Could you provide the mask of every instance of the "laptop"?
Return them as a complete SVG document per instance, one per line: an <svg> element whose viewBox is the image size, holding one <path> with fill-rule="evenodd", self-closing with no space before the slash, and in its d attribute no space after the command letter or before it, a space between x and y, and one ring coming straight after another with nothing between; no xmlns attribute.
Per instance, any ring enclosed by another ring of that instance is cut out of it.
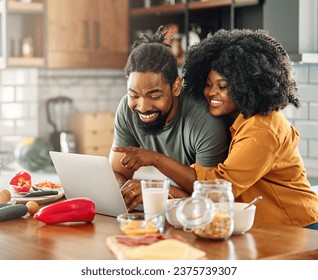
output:
<svg viewBox="0 0 318 280"><path fill-rule="evenodd" d="M122 213L127 213L128 211L122 196L117 180L107 157L101 156L79 154L50 151L49 153L58 176L64 189L65 197L69 199L80 197L85 197L90 199L95 202L96 213L115 217Z"/></svg>

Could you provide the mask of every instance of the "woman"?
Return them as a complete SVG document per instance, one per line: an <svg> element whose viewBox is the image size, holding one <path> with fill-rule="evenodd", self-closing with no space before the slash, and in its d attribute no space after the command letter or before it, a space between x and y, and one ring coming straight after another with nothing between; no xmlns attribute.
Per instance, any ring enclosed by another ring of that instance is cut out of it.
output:
<svg viewBox="0 0 318 280"><path fill-rule="evenodd" d="M258 204L255 219L266 222L318 229L318 195L311 190L301 156L298 150L299 135L296 129L290 125L280 110L291 104L299 108L300 103L296 96L297 88L291 74L291 65L288 55L281 45L262 30L255 31L247 30L234 30L230 31L220 30L207 38L197 45L192 46L187 52L184 73L185 88L189 94L197 98L204 96L210 107L210 114L214 116L228 116L232 124L230 130L232 138L227 159L211 171L207 170L198 164L188 167L180 164L171 159L169 164L162 164L162 156L145 150L126 150L126 155L122 160L123 165L129 163L132 168L147 165L153 165L178 184L190 191L194 180L226 179L232 183L232 190L236 201L248 202L257 196L262 195L264 200Z"/></svg>

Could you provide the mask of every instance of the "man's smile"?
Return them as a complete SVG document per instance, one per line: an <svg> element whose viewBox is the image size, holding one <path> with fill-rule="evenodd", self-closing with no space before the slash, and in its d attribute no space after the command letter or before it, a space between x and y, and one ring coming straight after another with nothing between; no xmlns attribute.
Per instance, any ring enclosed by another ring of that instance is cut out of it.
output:
<svg viewBox="0 0 318 280"><path fill-rule="evenodd" d="M145 114L138 113L138 114L140 118L143 122L151 122L153 121L158 117L159 113Z"/></svg>

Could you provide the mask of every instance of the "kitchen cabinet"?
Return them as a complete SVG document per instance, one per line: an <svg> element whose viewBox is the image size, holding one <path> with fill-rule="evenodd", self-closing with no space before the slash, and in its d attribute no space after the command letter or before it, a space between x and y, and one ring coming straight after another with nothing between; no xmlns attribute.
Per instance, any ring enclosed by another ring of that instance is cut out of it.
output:
<svg viewBox="0 0 318 280"><path fill-rule="evenodd" d="M200 39L205 38L208 33L213 33L220 29L246 28L253 29L263 29L269 32L269 34L282 44L293 61L300 61L308 63L318 63L318 26L317 22L318 4L317 0L202 0L173 0L169 1L161 0L151 0L147 1L139 0L130 0L130 44L137 39L140 32L152 33L161 25L167 25L173 23L179 27L179 32L186 37L186 44L183 44L184 51L191 43L191 33L193 31L199 35Z"/></svg>
<svg viewBox="0 0 318 280"><path fill-rule="evenodd" d="M97 155L104 156L108 156L112 145L114 133L114 120L115 116L114 113L106 112L101 112L97 113L78 113L73 115L71 119L71 131L75 136L77 148L77 152L83 154Z"/></svg>
<svg viewBox="0 0 318 280"><path fill-rule="evenodd" d="M123 68L126 62L128 54L128 0L47 0L47 66L50 68Z"/></svg>
<svg viewBox="0 0 318 280"><path fill-rule="evenodd" d="M158 1L150 0L151 6L145 5L146 1L130 0L130 44L137 39L140 33L143 32L149 33L153 32L161 25L176 24L179 28L179 33L186 35L186 48L191 42L191 38L189 38L189 32L191 31L197 33L202 40L208 33L216 31L221 28L228 29L235 27L235 16L236 10L245 7L260 5L260 0L210 0L192 1L188 0Z"/></svg>
<svg viewBox="0 0 318 280"><path fill-rule="evenodd" d="M11 67L22 67L26 66L35 67L45 67L45 37L44 33L45 7L45 0L34 0L31 2L23 2L19 0L0 0L0 22L1 28L0 61L0 68Z"/></svg>
<svg viewBox="0 0 318 280"><path fill-rule="evenodd" d="M256 6L251 9L241 9L236 15L236 26L239 28L246 27L254 29L261 28L267 30L271 36L277 39L283 46L289 55L290 59L295 62L300 61L304 63L318 63L318 23L317 19L318 9L318 2L314 0L266 0L263 5Z"/></svg>

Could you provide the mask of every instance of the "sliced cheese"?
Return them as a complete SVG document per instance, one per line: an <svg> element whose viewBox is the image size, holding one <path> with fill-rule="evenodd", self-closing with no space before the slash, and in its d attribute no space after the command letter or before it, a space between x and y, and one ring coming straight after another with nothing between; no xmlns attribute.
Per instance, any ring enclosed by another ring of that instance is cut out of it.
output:
<svg viewBox="0 0 318 280"><path fill-rule="evenodd" d="M182 260L199 259L205 256L205 252L195 248L186 243L182 242L178 240L170 239L159 241L150 245L143 245L135 247L127 248L123 253L127 259L144 260Z"/></svg>

